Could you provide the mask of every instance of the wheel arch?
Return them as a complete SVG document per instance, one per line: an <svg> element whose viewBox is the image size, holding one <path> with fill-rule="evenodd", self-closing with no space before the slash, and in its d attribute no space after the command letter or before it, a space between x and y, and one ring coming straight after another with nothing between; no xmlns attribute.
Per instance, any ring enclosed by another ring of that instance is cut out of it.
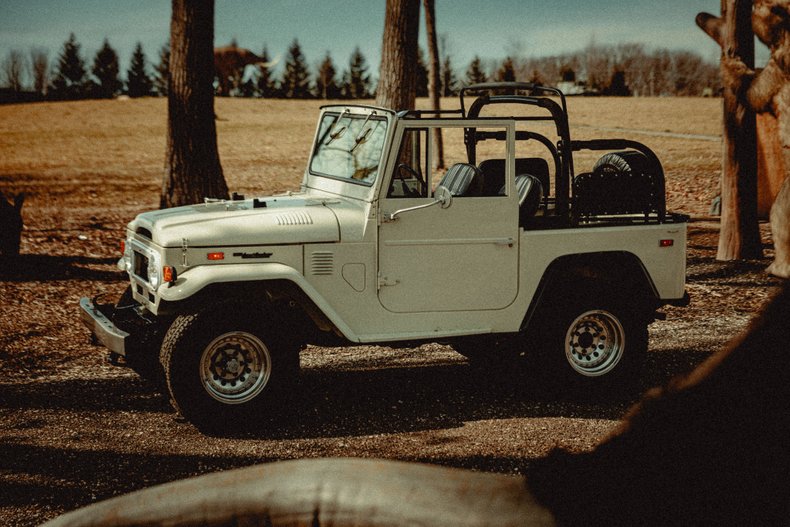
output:
<svg viewBox="0 0 790 527"><path fill-rule="evenodd" d="M263 303L273 307L273 313L283 317L283 321L310 323L317 336L329 333L341 338L354 340L354 334L326 300L306 282L298 272L288 267L282 273L270 273L270 276L247 276L240 280L229 280L226 276L213 280L207 280L187 296L178 297L171 300L164 297L160 300L157 315L172 316L194 312L224 302L248 303L252 306Z"/></svg>
<svg viewBox="0 0 790 527"><path fill-rule="evenodd" d="M645 316L651 316L660 305L659 296L657 289L642 261L635 254L625 251L605 251L565 255L558 257L547 266L521 325L521 331L526 329L542 305L558 301L558 295L573 293L576 288L589 287L594 284L616 288L620 293L632 296L645 304Z"/></svg>

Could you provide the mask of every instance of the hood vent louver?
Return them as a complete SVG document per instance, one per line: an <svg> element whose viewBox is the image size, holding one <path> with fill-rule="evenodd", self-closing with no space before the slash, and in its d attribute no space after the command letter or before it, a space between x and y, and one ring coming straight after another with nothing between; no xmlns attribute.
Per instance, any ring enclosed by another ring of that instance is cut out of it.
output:
<svg viewBox="0 0 790 527"><path fill-rule="evenodd" d="M324 276L332 275L334 272L334 253L327 251L317 251L312 253L312 258L311 271L313 275Z"/></svg>
<svg viewBox="0 0 790 527"><path fill-rule="evenodd" d="M275 218L277 225L285 226L304 225L309 225L313 224L313 219L308 213L301 211L291 211L285 212L276 215Z"/></svg>

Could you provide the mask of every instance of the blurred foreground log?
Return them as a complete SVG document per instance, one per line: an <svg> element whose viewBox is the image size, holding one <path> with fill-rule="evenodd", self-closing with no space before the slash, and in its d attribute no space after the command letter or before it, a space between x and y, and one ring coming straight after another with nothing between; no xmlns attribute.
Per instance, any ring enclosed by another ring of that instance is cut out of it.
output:
<svg viewBox="0 0 790 527"><path fill-rule="evenodd" d="M535 502L521 478L424 465L390 461L351 459L315 459L281 462L221 472L162 485L105 501L69 513L47 523L45 527L130 526L238 526L242 525L281 526L391 526L414 525L459 527L466 526L554 526L551 514Z"/></svg>

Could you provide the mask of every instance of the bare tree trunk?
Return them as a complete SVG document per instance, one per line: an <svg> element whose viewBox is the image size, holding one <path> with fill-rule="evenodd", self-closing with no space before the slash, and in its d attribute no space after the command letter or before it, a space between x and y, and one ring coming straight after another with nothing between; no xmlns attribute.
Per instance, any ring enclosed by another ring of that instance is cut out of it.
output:
<svg viewBox="0 0 790 527"><path fill-rule="evenodd" d="M397 110L414 109L416 84L417 47L419 23L419 0L387 0L379 81L376 96L376 105Z"/></svg>
<svg viewBox="0 0 790 527"><path fill-rule="evenodd" d="M161 208L197 203L206 197L228 198L228 191L219 158L214 113L213 79L214 75L213 58L214 0L172 0L170 74L168 88L168 134L164 181L160 201Z"/></svg>
<svg viewBox="0 0 790 527"><path fill-rule="evenodd" d="M440 109L441 74L439 52L437 42L436 22L435 13L435 0L423 0L423 4L425 11L426 30L428 43L428 51L430 63L430 71L428 89L431 106L435 109ZM442 133L441 128L434 128L434 168L440 169L445 167Z"/></svg>
<svg viewBox="0 0 790 527"><path fill-rule="evenodd" d="M754 34L752 30L752 2L748 0L721 0L722 15L720 19L702 14L697 17L697 24L722 46L722 73L724 88L723 106L724 114L724 145L723 168L721 181L722 201L721 226L717 260L727 260L759 258L763 255L757 218L757 153L755 114L740 97L741 84L731 79L727 61L736 58L750 68L754 68Z"/></svg>

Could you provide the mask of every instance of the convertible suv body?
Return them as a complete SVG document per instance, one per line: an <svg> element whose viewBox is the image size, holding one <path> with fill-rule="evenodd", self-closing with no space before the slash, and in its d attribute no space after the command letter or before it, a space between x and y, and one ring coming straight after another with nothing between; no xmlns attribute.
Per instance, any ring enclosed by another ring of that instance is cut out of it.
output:
<svg viewBox="0 0 790 527"><path fill-rule="evenodd" d="M359 105L323 106L300 191L267 197L208 200L202 204L142 213L128 225L120 267L129 274L130 288L116 304L81 299L83 319L116 358L148 377L164 379L177 410L202 428L222 429L257 412L281 404L299 371L299 350L308 343L325 344L447 342L477 365L489 365L523 355L570 385L617 387L634 377L647 349L647 325L657 318L661 305L685 303L686 217L665 211L664 176L659 160L646 145L623 139L571 141L565 99L558 90L525 83L498 83L464 87L457 110L398 111ZM441 133L447 168L434 167ZM574 158L589 165L577 174Z"/></svg>

